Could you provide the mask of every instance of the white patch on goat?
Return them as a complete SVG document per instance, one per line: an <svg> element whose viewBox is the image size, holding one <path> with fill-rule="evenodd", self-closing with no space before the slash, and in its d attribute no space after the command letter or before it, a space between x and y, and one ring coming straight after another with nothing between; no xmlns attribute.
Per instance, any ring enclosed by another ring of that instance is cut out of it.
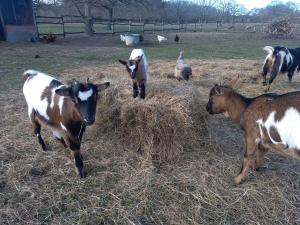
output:
<svg viewBox="0 0 300 225"><path fill-rule="evenodd" d="M51 82L54 78L38 71L29 70L24 72L24 74L37 74L30 79L27 79L23 87L23 91L28 107L30 107L43 117L48 120L50 118L47 114L48 102L46 97L42 101L41 98L43 91L44 93L45 88L49 86Z"/></svg>
<svg viewBox="0 0 300 225"><path fill-rule="evenodd" d="M56 138L61 139L63 137L62 133L57 131L53 131L53 136Z"/></svg>
<svg viewBox="0 0 300 225"><path fill-rule="evenodd" d="M260 138L256 138L255 141L256 145L258 145L261 141L261 139Z"/></svg>
<svg viewBox="0 0 300 225"><path fill-rule="evenodd" d="M259 125L263 126L265 127L272 143L275 144L282 144L289 147L290 148L300 150L300 114L295 108L291 107L285 111L285 112L284 116L279 121L275 121L275 119L276 111L272 111L265 122L262 122L262 120L258 120ZM281 139L281 143L274 140L273 139L270 135L270 131L271 127L274 127L277 131ZM260 127L261 135L262 137L262 134L261 127L259 126Z"/></svg>
<svg viewBox="0 0 300 225"><path fill-rule="evenodd" d="M261 119L260 119L256 121L258 123L260 134L260 139L263 145L263 143L264 135L262 129L263 124L263 120Z"/></svg>
<svg viewBox="0 0 300 225"><path fill-rule="evenodd" d="M60 125L63 130L67 131L67 129L62 123L61 121L60 124Z"/></svg>
<svg viewBox="0 0 300 225"><path fill-rule="evenodd" d="M62 96L60 96L59 99L58 104L60 113L62 116L63 105L64 101L64 97Z"/></svg>
<svg viewBox="0 0 300 225"><path fill-rule="evenodd" d="M54 106L54 102L55 90L52 90L51 101L50 107L52 110Z"/></svg>
<svg viewBox="0 0 300 225"><path fill-rule="evenodd" d="M129 68L131 71L132 73L136 67L136 65L131 65L133 66L129 66Z"/></svg>
<svg viewBox="0 0 300 225"><path fill-rule="evenodd" d="M285 51L279 51L278 55L280 56L280 65L278 71L279 73L281 71L282 63L283 65L284 58L286 55Z"/></svg>
<svg viewBox="0 0 300 225"><path fill-rule="evenodd" d="M83 92L79 91L78 98L82 101L86 101L87 99L93 95L93 90L91 89L87 90L89 91L85 91Z"/></svg>
<svg viewBox="0 0 300 225"><path fill-rule="evenodd" d="M291 55L289 49L288 52L286 55L287 66L289 67L293 62L293 56Z"/></svg>
<svg viewBox="0 0 300 225"><path fill-rule="evenodd" d="M44 98L41 102L40 100L39 108L34 110L38 111L39 115L43 117L48 120L49 120L49 117L47 113L47 109L49 105L48 100L47 102L47 98Z"/></svg>

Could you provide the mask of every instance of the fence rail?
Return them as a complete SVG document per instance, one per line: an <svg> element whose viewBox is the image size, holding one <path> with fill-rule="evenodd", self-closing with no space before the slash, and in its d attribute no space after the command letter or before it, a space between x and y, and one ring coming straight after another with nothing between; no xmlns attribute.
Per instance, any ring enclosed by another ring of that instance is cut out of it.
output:
<svg viewBox="0 0 300 225"><path fill-rule="evenodd" d="M184 22L180 23L170 23L162 21L160 22L148 22L129 20L121 19L117 19L113 21L110 21L106 19L99 19L95 18L93 22L94 22L94 34L108 34L112 35L116 34L129 32L142 33L154 33L158 32L161 33L170 31L183 32L223 31L232 32L259 32L264 29L264 25L255 25L251 26L247 24L224 24L219 21L200 21L193 23ZM50 32L56 35L62 35L64 38L66 35L79 34L84 33L84 24L82 19L80 16L66 15L61 17L39 16L36 17L36 21L38 29L38 35L44 35L50 33Z"/></svg>

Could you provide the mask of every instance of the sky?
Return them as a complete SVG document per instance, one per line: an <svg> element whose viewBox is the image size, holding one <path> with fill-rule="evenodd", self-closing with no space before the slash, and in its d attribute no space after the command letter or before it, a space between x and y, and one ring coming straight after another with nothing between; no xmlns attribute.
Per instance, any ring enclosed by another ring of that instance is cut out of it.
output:
<svg viewBox="0 0 300 225"><path fill-rule="evenodd" d="M271 2L273 1L271 0L236 0L236 2L243 5L249 10L253 9L254 8L262 8L266 6ZM287 2L292 2L300 4L300 0L282 0L280 1L284 3Z"/></svg>

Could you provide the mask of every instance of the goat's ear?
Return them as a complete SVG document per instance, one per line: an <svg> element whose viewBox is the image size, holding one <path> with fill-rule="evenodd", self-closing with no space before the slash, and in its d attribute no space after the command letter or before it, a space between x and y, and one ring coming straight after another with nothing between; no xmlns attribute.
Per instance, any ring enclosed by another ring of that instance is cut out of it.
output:
<svg viewBox="0 0 300 225"><path fill-rule="evenodd" d="M119 59L118 61L125 66L127 66L127 61L121 60Z"/></svg>
<svg viewBox="0 0 300 225"><path fill-rule="evenodd" d="M72 96L72 88L70 87L66 87L64 86L55 90L55 93L61 96Z"/></svg>
<svg viewBox="0 0 300 225"><path fill-rule="evenodd" d="M104 90L110 86L110 82L106 82L101 84L96 84L97 87L97 91L100 91Z"/></svg>

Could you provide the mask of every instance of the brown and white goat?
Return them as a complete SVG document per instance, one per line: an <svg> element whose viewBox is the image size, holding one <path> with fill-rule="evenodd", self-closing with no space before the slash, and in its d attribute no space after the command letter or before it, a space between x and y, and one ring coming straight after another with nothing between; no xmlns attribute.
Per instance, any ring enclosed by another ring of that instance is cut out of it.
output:
<svg viewBox="0 0 300 225"><path fill-rule="evenodd" d="M256 153L256 160L253 166L254 169L258 169L264 164L264 157L269 149L274 149L286 154L296 157L300 159L300 92L293 92L281 95L269 93L270 94L264 94L254 98L248 98L241 95L228 86L216 85L210 90L209 96L209 100L205 109L211 114L219 114L221 113L239 123L241 127L245 132L246 151L240 174L234 178L234 182L237 184L241 183L246 177L248 173L249 167L253 158Z"/></svg>
<svg viewBox="0 0 300 225"><path fill-rule="evenodd" d="M67 85L50 76L40 72L32 70L24 71L23 77L24 79L23 91L28 107L28 114L34 130L34 134L37 136L39 143L44 151L48 150L41 135L41 127L42 125L50 128L53 132L54 137L62 143L66 147L68 146L72 151L77 169L80 176L82 178L86 176L83 165L80 149L82 137L87 125L92 125L95 120L96 107L98 94L99 91L103 90L109 86L109 82L97 85L90 82L82 83L75 81Z"/></svg>
<svg viewBox="0 0 300 225"><path fill-rule="evenodd" d="M267 85L267 81L266 78L268 73L270 72L270 78L268 84L267 91L269 90L272 83L279 73L287 73L290 84L292 80L292 78L297 67L299 72L300 68L299 69L300 62L300 48L291 49L283 46L277 46L273 47L269 46L266 46L262 49L265 50L268 54L264 62L262 74L263 78L263 86Z"/></svg>
<svg viewBox="0 0 300 225"><path fill-rule="evenodd" d="M128 62L123 60L119 60L120 63L124 65L132 80L133 84L133 97L136 98L139 94L140 98L144 99L146 94L146 87L147 77L148 65L147 58L143 50L144 49L133 49L129 58Z"/></svg>

